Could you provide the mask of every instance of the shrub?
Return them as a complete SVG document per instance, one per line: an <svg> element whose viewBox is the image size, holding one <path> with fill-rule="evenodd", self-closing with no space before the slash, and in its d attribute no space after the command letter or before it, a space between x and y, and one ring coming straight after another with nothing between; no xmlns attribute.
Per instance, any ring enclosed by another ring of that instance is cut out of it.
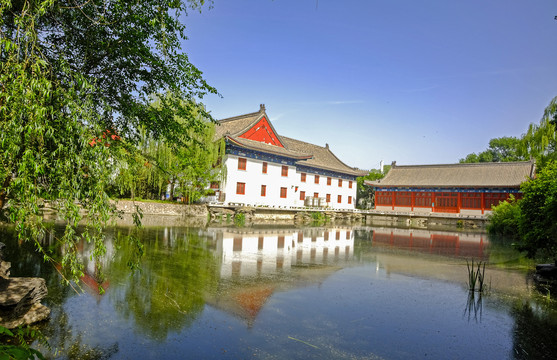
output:
<svg viewBox="0 0 557 360"><path fill-rule="evenodd" d="M492 207L492 213L489 217L488 231L492 234L507 236L513 238L517 238L519 233L520 206L514 196L510 195L509 201L500 202L499 205Z"/></svg>
<svg viewBox="0 0 557 360"><path fill-rule="evenodd" d="M520 202L520 208L519 229L521 237L520 250L527 252L527 256L533 258L538 254L552 258L557 261L557 162L550 162L537 174L537 178L522 184L521 189L524 193L524 197Z"/></svg>

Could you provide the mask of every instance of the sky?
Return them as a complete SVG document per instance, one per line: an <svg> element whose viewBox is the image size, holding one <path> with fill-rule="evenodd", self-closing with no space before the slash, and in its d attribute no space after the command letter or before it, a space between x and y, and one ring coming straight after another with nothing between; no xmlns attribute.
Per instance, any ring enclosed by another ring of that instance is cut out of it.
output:
<svg viewBox="0 0 557 360"><path fill-rule="evenodd" d="M470 153L485 151L491 138L522 135L530 123L539 123L545 107L557 93L557 0L214 0L213 7L200 12L190 11L184 18L188 39L181 45L191 62L202 71L205 78L222 96L210 95L201 100L216 120L258 111L260 104L265 104L269 119L279 134L330 148L345 164L363 169L377 169L381 160L386 164L396 161L398 165L456 163Z"/></svg>

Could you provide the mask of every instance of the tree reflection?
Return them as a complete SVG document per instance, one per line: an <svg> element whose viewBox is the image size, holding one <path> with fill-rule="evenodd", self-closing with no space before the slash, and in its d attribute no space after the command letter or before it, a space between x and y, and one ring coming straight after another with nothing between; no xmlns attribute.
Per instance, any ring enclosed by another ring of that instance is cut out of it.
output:
<svg viewBox="0 0 557 360"><path fill-rule="evenodd" d="M140 270L130 274L128 260L134 248L122 239L125 234L121 232L114 233L118 246L118 251L116 251L107 271L107 276L113 285L108 293L117 312L127 319L134 319L137 328L140 332L158 340L164 340L169 332L176 331L190 326L204 308L206 294L216 291L218 279L218 262L208 247L207 241L192 230L172 228L164 229L143 229L141 236L144 242L145 254L141 261Z"/></svg>
<svg viewBox="0 0 557 360"><path fill-rule="evenodd" d="M557 329L557 312L549 306L546 308L538 303L519 302L513 306L511 313L515 320L515 325L513 331L513 350L515 359L554 359L557 352L557 343L556 339Z"/></svg>

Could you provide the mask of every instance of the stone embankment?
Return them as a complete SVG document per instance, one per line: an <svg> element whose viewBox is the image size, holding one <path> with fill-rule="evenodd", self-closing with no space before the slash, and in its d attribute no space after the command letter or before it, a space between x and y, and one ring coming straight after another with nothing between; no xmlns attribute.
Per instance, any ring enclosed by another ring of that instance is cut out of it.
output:
<svg viewBox="0 0 557 360"><path fill-rule="evenodd" d="M0 242L0 326L10 329L23 325L29 325L47 319L50 315L50 309L40 303L40 302L48 293L45 280L41 278L24 278L18 277L14 278L10 278L10 271L11 263L4 261L3 252L4 244Z"/></svg>
<svg viewBox="0 0 557 360"><path fill-rule="evenodd" d="M145 226L204 226L209 221L217 222L230 221L241 218L243 223L248 224L279 223L302 224L316 221L362 223L369 225L432 229L456 228L469 229L484 229L488 221L486 215L476 215L400 212L387 212L376 210L334 210L319 208L297 208L287 207L247 206L240 204L231 204L227 205L217 204L188 205L179 203L148 202L124 200L113 201L120 215L116 222L123 225L133 225L133 214L139 212L144 216L141 223ZM56 220L56 211L46 206L44 214Z"/></svg>

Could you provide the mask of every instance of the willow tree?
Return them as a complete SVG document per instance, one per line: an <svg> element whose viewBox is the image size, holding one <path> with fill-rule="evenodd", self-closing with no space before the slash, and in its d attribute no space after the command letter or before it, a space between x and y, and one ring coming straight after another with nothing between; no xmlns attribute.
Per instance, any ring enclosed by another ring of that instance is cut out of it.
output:
<svg viewBox="0 0 557 360"><path fill-rule="evenodd" d="M535 158L539 166L543 167L551 160L556 161L557 159L557 101L557 97L554 97L544 111L543 117L538 124L530 123L528 130L523 136L521 140L520 152L524 156Z"/></svg>
<svg viewBox="0 0 557 360"><path fill-rule="evenodd" d="M112 172L111 165L119 154L117 142L133 144L139 140L139 127L144 127L149 136L173 144L182 144L203 127L196 116L190 116L193 111L199 111L194 100L217 91L205 82L200 71L190 63L186 54L181 51L180 44L185 38L185 26L180 20L189 9L201 9L204 0L145 0L141 1L115 0L77 2L70 0L0 0L0 209L18 228L21 238L39 240L46 230L40 216L40 203L48 198L68 225L60 241L64 248L62 265L69 266L74 277L81 275L81 267L75 258L76 242L83 238L96 244L95 256L103 255L102 228L110 218L112 210L105 191ZM162 107L152 107L150 94L166 91L173 96L161 99ZM76 225L82 218L81 208L87 210L87 229L77 234ZM177 116L186 120L182 122L176 120ZM47 249L42 249L49 260Z"/></svg>
<svg viewBox="0 0 557 360"><path fill-rule="evenodd" d="M119 195L129 195L133 198L138 197L153 199L159 199L164 196L168 188L172 199L177 192L189 203L194 202L208 193L210 182L223 180L224 170L220 160L224 154L224 140L214 141L215 125L211 120L203 115L205 112L201 105L196 105L199 109L193 110L191 116L196 117L197 128L188 128L185 133L179 135L181 142L173 143L151 137L145 132L144 128L140 128L140 141L133 146L120 146L121 156L115 170L117 175L114 181ZM192 122L192 119L185 119L178 116L176 119L179 123ZM161 106L161 102L158 98L152 103L156 107Z"/></svg>

